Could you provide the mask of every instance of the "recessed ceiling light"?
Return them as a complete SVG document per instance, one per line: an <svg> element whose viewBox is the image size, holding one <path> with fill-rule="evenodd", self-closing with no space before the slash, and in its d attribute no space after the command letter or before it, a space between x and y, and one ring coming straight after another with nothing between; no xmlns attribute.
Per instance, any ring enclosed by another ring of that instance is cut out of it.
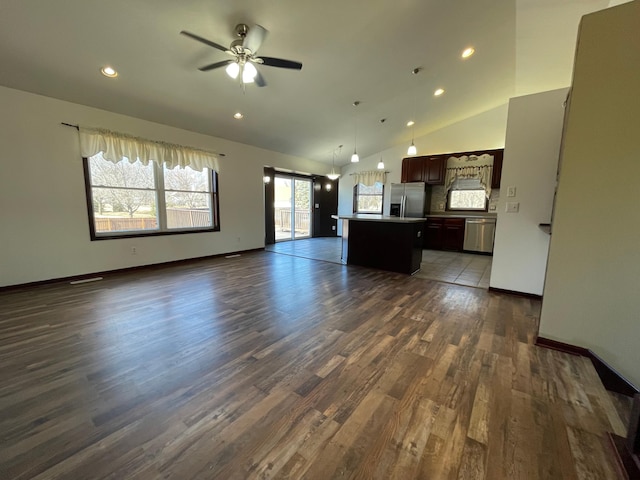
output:
<svg viewBox="0 0 640 480"><path fill-rule="evenodd" d="M414 125L415 123L412 119L411 121L407 122L407 127L410 127Z"/></svg>
<svg viewBox="0 0 640 480"><path fill-rule="evenodd" d="M106 66L101 69L101 73L105 76L110 78L114 78L118 76L118 74L116 70L109 66Z"/></svg>
<svg viewBox="0 0 640 480"><path fill-rule="evenodd" d="M434 96L439 96L443 94L444 93L444 89L440 88L439 88L434 91Z"/></svg>
<svg viewBox="0 0 640 480"><path fill-rule="evenodd" d="M239 112L238 112L234 114L234 118L239 120L243 118L243 114Z"/></svg>
<svg viewBox="0 0 640 480"><path fill-rule="evenodd" d="M462 58L468 58L474 54L475 50L473 47L467 47L462 53Z"/></svg>

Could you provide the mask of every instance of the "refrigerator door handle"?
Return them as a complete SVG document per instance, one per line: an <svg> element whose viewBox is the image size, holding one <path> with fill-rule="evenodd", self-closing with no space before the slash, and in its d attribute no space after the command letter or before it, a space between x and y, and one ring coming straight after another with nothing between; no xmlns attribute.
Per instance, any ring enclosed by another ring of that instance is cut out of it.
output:
<svg viewBox="0 0 640 480"><path fill-rule="evenodd" d="M404 194L401 198L400 215L401 218L405 217L406 200L406 196Z"/></svg>

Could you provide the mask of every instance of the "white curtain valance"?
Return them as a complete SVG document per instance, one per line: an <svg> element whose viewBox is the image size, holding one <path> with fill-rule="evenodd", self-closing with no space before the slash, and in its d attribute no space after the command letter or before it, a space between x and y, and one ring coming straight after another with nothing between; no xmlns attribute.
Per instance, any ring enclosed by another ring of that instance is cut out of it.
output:
<svg viewBox="0 0 640 480"><path fill-rule="evenodd" d="M484 154L479 156L471 155L472 156L450 157L447 161L447 167L445 173L445 191L449 191L457 178L475 178L479 180L486 193L487 198L491 196L491 181L493 170L493 163L494 157L488 154Z"/></svg>
<svg viewBox="0 0 640 480"><path fill-rule="evenodd" d="M366 186L374 186L376 182L380 182L384 185L386 181L386 172L379 170L372 171L366 171L358 172L353 174L354 178L354 185L362 184Z"/></svg>
<svg viewBox="0 0 640 480"><path fill-rule="evenodd" d="M218 164L216 155L210 152L179 145L145 139L103 129L94 129L79 127L80 147L82 157L90 157L100 152L105 159L115 163L126 157L130 163L134 163L138 160L146 166L151 160L161 165L165 164L169 169L178 166L183 168L187 166L194 170L201 171L206 167L218 172Z"/></svg>

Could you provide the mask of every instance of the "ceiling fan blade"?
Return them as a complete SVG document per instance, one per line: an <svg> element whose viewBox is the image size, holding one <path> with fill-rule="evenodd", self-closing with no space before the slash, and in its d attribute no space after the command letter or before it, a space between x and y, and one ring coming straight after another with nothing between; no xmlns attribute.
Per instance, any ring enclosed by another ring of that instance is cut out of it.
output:
<svg viewBox="0 0 640 480"><path fill-rule="evenodd" d="M301 70L302 68L302 63L283 59L268 57L260 57L264 65L283 68Z"/></svg>
<svg viewBox="0 0 640 480"><path fill-rule="evenodd" d="M216 43L204 38L189 32L185 31L181 31L180 33L193 39L200 42L217 49L226 52L228 49Z"/></svg>
<svg viewBox="0 0 640 480"><path fill-rule="evenodd" d="M208 71L225 66L229 65L229 64L234 62L234 60L226 60L218 62L208 65L199 68L200 71Z"/></svg>
<svg viewBox="0 0 640 480"><path fill-rule="evenodd" d="M259 71L258 71L255 77L254 78L254 83L259 87L263 87L267 85L267 84L264 78Z"/></svg>
<svg viewBox="0 0 640 480"><path fill-rule="evenodd" d="M265 28L260 25L256 24L250 28L244 40L243 45L244 48L250 50L254 54L256 53L267 36L268 32Z"/></svg>

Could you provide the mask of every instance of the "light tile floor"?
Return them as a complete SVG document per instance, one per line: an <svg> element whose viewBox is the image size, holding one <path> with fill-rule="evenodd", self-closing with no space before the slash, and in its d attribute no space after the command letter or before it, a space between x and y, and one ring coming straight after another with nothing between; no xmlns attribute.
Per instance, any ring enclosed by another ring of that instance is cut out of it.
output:
<svg viewBox="0 0 640 480"><path fill-rule="evenodd" d="M416 277L481 288L488 289L491 269L492 256L453 252L430 250L423 250L423 258L420 271L415 274ZM328 238L314 238L283 242L278 242L274 245L266 245L265 250L277 253L337 263L341 263L341 237L330 237Z"/></svg>
<svg viewBox="0 0 640 480"><path fill-rule="evenodd" d="M423 250L423 256L420 271L414 275L418 277L425 278L457 284L482 288L489 288L489 282L491 270L492 257L486 255L430 250Z"/></svg>
<svg viewBox="0 0 640 480"><path fill-rule="evenodd" d="M299 239L299 240L276 242L275 244L266 246L265 250L277 253L312 259L325 261L335 263L341 263L341 237L321 237L319 238Z"/></svg>

